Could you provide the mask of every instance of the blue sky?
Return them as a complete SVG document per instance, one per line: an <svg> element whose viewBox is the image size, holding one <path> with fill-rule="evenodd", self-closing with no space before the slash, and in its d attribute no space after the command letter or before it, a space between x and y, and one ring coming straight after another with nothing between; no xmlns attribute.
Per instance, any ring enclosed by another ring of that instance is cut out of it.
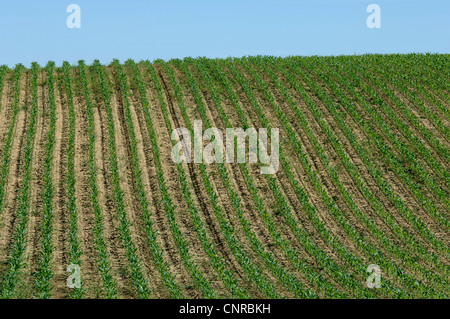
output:
<svg viewBox="0 0 450 319"><path fill-rule="evenodd" d="M115 58L123 61L129 58L153 60L159 58L165 59L202 56L219 57L254 55L338 55L342 54L427 52L450 53L450 0L237 0L130 0L126 1L110 0L67 0L0 0L0 63L12 67L18 62L28 66L34 60L44 66L50 59L59 65L65 60L75 64L80 58L90 63L97 58L103 63L109 63ZM81 29L69 29L66 25L67 14L66 9L71 2L81 7ZM373 3L381 7L381 29L370 29L366 26L367 6Z"/></svg>

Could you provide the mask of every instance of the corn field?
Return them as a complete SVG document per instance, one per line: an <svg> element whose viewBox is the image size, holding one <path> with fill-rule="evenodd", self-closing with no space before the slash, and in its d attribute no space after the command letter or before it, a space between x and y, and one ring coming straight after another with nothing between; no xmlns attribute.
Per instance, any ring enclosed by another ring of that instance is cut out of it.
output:
<svg viewBox="0 0 450 319"><path fill-rule="evenodd" d="M127 298L212 298L250 299L255 298L450 298L450 55L425 54L322 57L284 57L259 56L227 59L187 58L183 60L99 63L55 64L8 67L0 67L0 298ZM279 170L274 174L261 174L259 163L177 163L172 160L173 131L182 127L193 136L197 119L202 121L204 129L251 128L280 129ZM380 268L380 287L368 287L370 264ZM79 286L70 286L68 266L77 265Z"/></svg>

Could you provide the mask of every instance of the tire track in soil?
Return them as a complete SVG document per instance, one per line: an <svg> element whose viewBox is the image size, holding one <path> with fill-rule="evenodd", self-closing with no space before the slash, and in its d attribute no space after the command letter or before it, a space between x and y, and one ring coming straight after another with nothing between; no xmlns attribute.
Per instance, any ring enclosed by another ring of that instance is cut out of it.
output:
<svg viewBox="0 0 450 319"><path fill-rule="evenodd" d="M4 225L0 231L0 254L1 262L5 267L10 257L9 255L11 248L14 233L16 225L16 211L23 170L22 167L22 160L23 146L26 135L27 129L28 112L23 108L23 104L29 101L26 91L27 85L30 81L30 71L23 70L20 81L20 93L18 105L19 110L17 114L16 122L14 130L14 136L12 140L12 146L10 155L9 172L5 187L6 189L1 224ZM12 91L11 98L11 106L14 102L14 94Z"/></svg>
<svg viewBox="0 0 450 319"><path fill-rule="evenodd" d="M56 74L55 79L55 92L56 114L55 139L54 157L52 171L55 192L54 203L54 228L53 243L54 249L53 258L54 276L52 280L54 298L58 299L67 297L69 290L66 283L67 278L69 274L66 270L69 263L69 258L68 254L69 246L69 222L70 216L67 206L68 199L67 188L68 160L67 154L68 148L68 134L69 130L68 121L68 101L67 97L64 93L64 88L61 83L62 79L62 74Z"/></svg>
<svg viewBox="0 0 450 319"><path fill-rule="evenodd" d="M144 219L136 186L136 179L133 173L131 161L133 160L130 147L131 143L126 122L122 93L118 82L117 76L113 70L109 67L107 76L112 83L114 92L111 98L111 106L116 129L116 141L118 156L117 156L120 178L120 184L123 191L127 209L127 214L130 221L130 228L133 241L136 243L137 253L142 263L153 297L159 297L154 295L157 291L155 284L160 278L152 258L152 254L150 249L147 244L147 236L145 230Z"/></svg>
<svg viewBox="0 0 450 319"><path fill-rule="evenodd" d="M142 178L144 186L147 191L152 214L151 218L153 222L154 230L158 232L157 241L164 252L175 252L167 255L164 253L164 259L167 263L170 269L170 274L177 275L188 279L189 275L183 265L180 255L175 253L177 249L174 241L169 239L168 235L170 231L169 227L163 224L159 230L158 220L163 221L163 209L161 206L161 200L158 195L158 183L156 168L151 148L150 133L147 128L144 120L145 116L138 97L139 93L130 88L130 109L133 123L135 130L136 138L138 141L137 148L139 153L140 163L140 169L142 172ZM156 283L159 287L158 291L163 294L169 297L166 287L158 274L158 282ZM176 281L181 290L188 285L185 281L181 286L177 277ZM157 123L154 119L152 123Z"/></svg>
<svg viewBox="0 0 450 319"><path fill-rule="evenodd" d="M8 133L12 118L13 88L10 83L11 79L11 75L6 74L4 78L4 84L2 93L1 98L0 121L0 168L3 164L3 159ZM0 249L0 275L6 268L6 254ZM3 220L4 218L2 213L0 216L0 247L2 247L2 238L5 239L3 236L3 230L6 226Z"/></svg>
<svg viewBox="0 0 450 319"><path fill-rule="evenodd" d="M91 200L90 190L89 169L89 138L88 134L89 128L87 117L87 106L82 97L83 95L81 88L74 90L74 107L76 120L75 123L75 150L74 167L76 179L75 190L76 203L78 215L78 226L80 242L80 250L82 253L80 257L81 278L86 298L103 298L105 297L101 290L101 279L97 260L98 258L94 237L95 217ZM77 79L76 83L79 83L79 72L72 75L72 80L75 75Z"/></svg>
<svg viewBox="0 0 450 319"><path fill-rule="evenodd" d="M148 179L150 186L151 192L156 209L154 219L159 242L165 253L165 256L171 268L171 273L176 275L175 279L183 294L191 298L200 298L199 292L193 289L194 283L181 258L176 243L171 235L171 228L163 208L161 195L158 189L159 182L158 175L151 146L150 135L150 131L144 119L145 117L142 107L138 108L139 103L135 103L135 109L143 139L143 144L148 171ZM167 133L166 126L161 108L157 106L159 102L153 88L148 88L147 93L150 107L154 106L150 113L155 116L152 118L157 136L165 136L166 141L171 139ZM176 189L175 194L181 194L181 189L176 181L178 180L176 169L171 164L163 166L165 181L169 190ZM179 195L171 197L181 212L187 211L186 205ZM165 144L161 147L160 152L163 158ZM144 70L140 70L144 76Z"/></svg>
<svg viewBox="0 0 450 319"><path fill-rule="evenodd" d="M212 220L206 201L207 195L202 192L198 176L193 163L187 163L187 165L182 165L188 168L189 176L192 184L192 188L194 191L193 198L196 198L196 203L200 209L199 213L203 213L203 218L212 236L213 240L216 244L216 247L224 258L226 259L231 266L233 263L225 249L224 243L220 236L218 231ZM175 110L168 86L160 69L155 67L164 89L165 96L169 110L170 116L174 124L174 128L180 128L185 126L181 126L180 121ZM195 249L195 255L199 254L201 256L205 254L203 249L200 243L190 246ZM191 232L195 232L194 227L187 221L183 218L181 218L184 225ZM216 278L215 273L211 274L212 267L203 267L209 278ZM191 236L190 239L192 244L197 241L197 236ZM207 256L202 257L203 258L205 264L209 265L209 260ZM201 260L197 257L192 259L195 261ZM219 284L219 282L215 281L215 285ZM229 211L225 213L229 216ZM196 262L198 266L200 263ZM236 269L233 270L238 273ZM194 256L193 252L190 253ZM221 281L219 285L222 285Z"/></svg>

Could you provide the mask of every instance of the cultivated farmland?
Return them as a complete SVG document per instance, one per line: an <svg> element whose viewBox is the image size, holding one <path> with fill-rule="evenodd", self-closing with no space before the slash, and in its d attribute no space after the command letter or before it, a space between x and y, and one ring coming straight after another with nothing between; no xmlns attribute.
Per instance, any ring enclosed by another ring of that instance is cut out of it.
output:
<svg viewBox="0 0 450 319"><path fill-rule="evenodd" d="M0 68L0 298L450 298L450 55L411 54L326 57L249 57L237 59L209 59L203 58L152 62L114 61L109 65L94 63L32 65ZM201 120L204 128L279 129L279 168L275 174L261 174L262 163L189 163L172 161L172 148L179 142L171 138L173 131L181 127L194 137L194 122ZM368 288L369 269L380 269L380 287Z"/></svg>

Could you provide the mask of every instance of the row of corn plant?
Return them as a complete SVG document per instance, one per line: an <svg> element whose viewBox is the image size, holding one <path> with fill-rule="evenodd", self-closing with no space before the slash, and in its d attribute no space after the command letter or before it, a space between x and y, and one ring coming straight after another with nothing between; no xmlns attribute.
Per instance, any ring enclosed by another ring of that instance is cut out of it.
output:
<svg viewBox="0 0 450 319"><path fill-rule="evenodd" d="M357 218L362 221L367 228L374 236L378 240L382 243L385 248L399 256L402 260L407 259L411 266L416 266L415 262L410 257L407 252L405 252L392 243L388 237L378 228L375 223L362 212L354 201L351 195L341 181L335 168L331 166L322 146L320 145L314 132L308 127L308 123L300 108L294 102L289 91L277 78L277 74L268 67L269 65L276 69L278 65L277 61L270 61L269 58L262 61L255 61L252 58L251 61L259 65L270 78L289 104L296 115L296 119L291 119L292 122L300 122L303 129L307 134L328 173L349 207ZM373 196L358 174L356 169L338 143L334 143L340 159L349 172L358 187L365 196ZM317 111L313 102L298 83L292 77L291 73L282 70L283 75L289 78L290 83L301 96L303 101L309 105L313 112L317 115ZM348 229L350 233L350 237L354 239L358 246L362 246L363 251L368 249L365 243L365 239L360 237L351 226L345 225L349 223L343 218L343 214L339 214L335 216L344 229ZM318 116L320 125L333 142L337 142L337 140L328 126ZM394 274L403 272L397 265L388 262L388 267L394 271ZM384 253L373 250L374 255L385 256ZM373 208L380 208L376 204ZM384 215L388 213L383 211Z"/></svg>
<svg viewBox="0 0 450 319"><path fill-rule="evenodd" d="M125 108L125 117L130 139L130 144L132 155L132 163L137 189L143 212L150 246L156 259L155 260L161 273L163 280L166 284L172 297L180 299L183 295L174 280L174 276L169 272L160 248L156 241L157 235L153 229L153 222L150 218L151 214L149 211L149 203L143 183L140 168L140 159L137 150L137 142L134 125L131 117L130 102L128 96L128 88L126 75L123 71L121 66L116 59L113 63L119 82L121 93ZM192 262L192 258L189 249L189 243L182 237L181 232L176 221L176 216L174 213L174 208L171 204L170 207L165 206L169 211L169 219L174 236L182 258L187 268L191 273L193 278L198 280L197 285L205 296L213 297L212 290L208 282L200 272L196 264ZM168 204L172 199L165 197L164 200ZM145 88L142 89L141 94L145 94ZM168 189L165 184L163 189ZM144 107L148 107L148 101ZM164 179L160 181L164 184ZM166 197L169 194L165 193Z"/></svg>
<svg viewBox="0 0 450 319"><path fill-rule="evenodd" d="M441 242L432 234L420 218L414 214L409 209L397 194L394 193L389 185L383 177L383 175L373 164L363 148L357 140L354 134L345 122L341 115L337 112L335 104L330 99L307 74L292 61L286 62L290 65L290 69L300 75L307 85L311 87L313 91L324 103L332 114L336 119L340 128L344 133L347 138L363 161L369 171L369 172L385 195L395 206L402 214L414 227L437 247L442 250L446 250ZM416 246L419 245L414 243L415 239L408 235L406 231L403 230L404 238L409 240L412 245ZM302 65L306 65L306 61L302 59ZM312 64L307 67L312 69ZM352 104L345 104L346 107ZM332 85L331 80L328 85ZM429 255L433 257L433 253ZM437 259L435 255L433 259Z"/></svg>
<svg viewBox="0 0 450 319"><path fill-rule="evenodd" d="M400 81L396 80L387 70L375 66L382 63L381 57L375 56L369 56L368 59L367 68L363 67L358 70L362 76L369 75L369 80L368 82L373 84L375 88L390 100L400 112L396 113L402 114L405 119L404 121L410 126L416 127L417 132L419 132L430 145L433 146L438 154L448 161L450 157L449 149L439 141L430 129L426 127L410 109L405 104L395 93L394 88L388 85L389 82L393 83L395 87L400 86ZM401 93L409 97L410 97L408 90L404 90L405 87L401 87ZM369 69L370 65L375 67ZM417 102L417 98L413 101ZM419 147L421 146L417 141ZM408 137L411 135L405 135Z"/></svg>
<svg viewBox="0 0 450 319"><path fill-rule="evenodd" d="M392 243L389 239L381 230L377 228L376 224L371 220L362 212L354 201L351 195L341 181L335 168L331 166L322 146L318 141L314 132L310 129L306 118L302 111L294 101L289 91L278 78L277 74L272 70L269 66L277 70L279 65L276 60L269 58L262 60L252 59L250 61L261 68L271 79L278 91L282 93L284 98L288 103L297 117L290 119L294 123L300 122L304 131L305 131L315 150L334 183L343 197L347 205L352 211L365 225L379 241L383 243L389 250L398 254L399 258L408 258L409 255ZM349 172L358 187L365 196L373 196L358 174L356 168L351 162L348 157L337 142L336 151L340 159ZM301 96L303 101L309 105L313 112L317 115L317 111L313 102L292 76L291 73L281 70L280 72L289 79L290 84ZM325 122L319 121L320 124L331 140L337 141L332 132ZM377 204L373 208L380 208ZM337 218L342 219L341 214ZM415 265L414 260L411 264ZM388 213L383 211L384 215Z"/></svg>
<svg viewBox="0 0 450 319"><path fill-rule="evenodd" d="M80 240L78 234L78 209L76 203L76 184L75 163L74 165L75 157L76 131L76 114L74 104L74 96L72 88L71 73L71 67L69 63L65 61L63 64L63 82L68 102L69 116L69 123L68 142L67 157L68 161L67 168L67 192L68 196L67 203L67 207L69 214L69 241L70 245L69 256L69 263L81 266L81 257ZM76 299L81 299L84 295L83 284L84 284L82 279L80 276L81 287L74 289L70 296Z"/></svg>
<svg viewBox="0 0 450 319"><path fill-rule="evenodd" d="M181 164L178 162L177 167L180 183L182 187L183 196L187 204L194 228L207 255L212 265L225 286L230 292L230 297L235 298L251 298L251 296L246 290L242 288L232 272L227 268L223 257L218 254L213 243L207 234L205 222L200 218L199 211L192 198L192 194L188 182L187 176ZM166 191L164 196L171 200L170 194L167 190L164 180L164 173L162 168L159 147L157 141L156 132L154 128L152 119L149 110L149 102L146 95L145 85L142 80L138 65L133 64L136 79L138 83L138 87L141 94L141 99L152 145L152 149L161 183L163 184L162 188ZM155 85L158 93L158 97L168 130L172 131L172 126L169 115L161 84L154 68L150 63L146 62L146 66ZM196 274L192 274L193 278L200 277ZM192 262L186 266L190 267ZM194 272L194 268L189 271Z"/></svg>
<svg viewBox="0 0 450 319"><path fill-rule="evenodd" d="M291 263L310 283L315 290L330 298L344 298L348 295L343 292L321 275L314 270L306 261L301 258L301 254L297 249L292 247L291 243L282 237L277 225L269 214L265 206L261 195L253 180L246 163L240 163L239 166L245 182L252 196L253 201L257 210L265 224L276 246L280 248ZM218 109L221 120L227 128L232 128L229 118L222 106L222 99L206 68L212 68L208 59L189 59L185 62L195 65L207 87L208 92L210 93L215 106ZM219 73L215 75L224 76ZM232 192L229 196L234 196Z"/></svg>
<svg viewBox="0 0 450 319"><path fill-rule="evenodd" d="M113 277L108 252L108 248L104 238L104 217L99 202L99 190L97 184L97 167L95 162L96 152L95 142L97 137L95 131L94 107L91 96L85 62L81 60L78 64L78 76L76 80L80 89L79 94L83 96L86 104L86 114L88 125L89 145L88 143L89 153L88 160L89 172L90 196L93 213L95 214L93 231L95 248L98 255L98 264L100 276L107 299L114 299L118 297L118 293L117 284Z"/></svg>
<svg viewBox="0 0 450 319"><path fill-rule="evenodd" d="M352 116L360 119L358 122L368 134L374 137L377 145L386 160L397 174L411 190L415 196L427 212L431 215L448 230L448 218L436 208L434 202L426 198L418 185L407 174L402 164L392 153L388 147L364 122L352 103L347 103L346 106ZM365 102L364 97L360 92L356 92L350 83L339 74L339 72L335 72L340 78L340 83L346 86L348 91L353 91L353 95L357 98L359 103L374 119L378 125L389 138L392 143L396 143L398 147L401 147L401 155L407 158L410 165L417 165L419 170L424 170L422 166L416 162L414 154L408 150L406 146L400 143L398 139L392 133L386 125L382 118L378 114L376 109L372 108ZM398 197L391 196L392 201L396 206L403 207L404 203ZM346 75L352 82L354 86L357 83L361 83L362 79L352 81L352 78L358 76L350 73ZM372 92L368 86L362 84L361 87L363 92L367 91ZM424 181L429 180L424 184L433 184L429 176L423 176ZM353 72L349 67L343 70L341 65L340 70L343 72ZM420 228L424 227L423 223L417 221ZM340 93L340 89L336 87L336 91ZM401 209L407 213L406 208ZM344 92L340 95L345 97ZM425 228L423 231L428 232ZM387 184L385 182L380 185ZM381 100L381 103L386 103ZM379 171L377 174L380 175ZM413 216L412 212L410 215ZM386 188L388 192L390 191ZM425 173L420 174L424 175Z"/></svg>
<svg viewBox="0 0 450 319"><path fill-rule="evenodd" d="M316 290L323 292L327 297L346 297L347 295L338 289L319 274L312 270L309 264L300 258L300 252L281 236L277 226L272 217L268 214L267 210L250 173L246 163L240 163L239 165L245 181L249 189L258 211L273 239L275 244L280 248L295 267L298 270L309 280ZM221 83L227 87L230 98L237 111L241 116L244 114L242 108L240 108L237 97L231 89L229 82L221 70L217 68L217 64L207 59L188 59L187 63L193 63L200 73L207 86L215 105L219 111L219 115L226 127L232 127L228 116L222 106L222 99L206 68L212 69L216 76L220 77ZM242 124L246 128L248 124L245 120Z"/></svg>
<svg viewBox="0 0 450 319"><path fill-rule="evenodd" d="M262 254L259 248L263 246L261 242L256 237L251 228L247 229L249 222L244 216L244 212L240 204L238 195L230 184L229 173L223 163L217 163L218 167L230 198L236 198L235 203L235 207L242 226L247 237L252 244L256 252L260 255L262 260L265 261L268 266L285 286L300 297L307 297L311 298L317 295L308 289L286 269L281 269L278 260L270 253ZM298 260L298 251L294 251L291 247L288 247L287 243L281 239L281 235L276 229L274 224L271 220L264 206L262 199L257 193L258 192L248 171L247 167L242 167L245 180L250 189L252 196L260 214L262 215L264 222L272 235L282 241L286 248L285 252L288 252L292 259ZM178 61L177 65L181 68L192 92L194 96L195 101L203 122L206 128L213 127L207 113L206 107L200 95L198 86L187 64L194 62L189 58L185 63ZM227 116L224 118L229 128L229 122ZM297 259L292 256L297 254ZM330 286L328 292L332 292ZM222 117L227 114L222 113ZM335 296L338 292L336 290Z"/></svg>
<svg viewBox="0 0 450 319"><path fill-rule="evenodd" d="M366 271L366 267L363 261L357 256L348 251L348 249L332 236L323 223L317 218L315 208L308 202L303 203L305 210L311 210L308 213L315 226L328 244L335 250L339 257L349 265L352 272L362 277ZM264 93L266 99L274 108L284 127L291 143L297 146L297 150L302 152L299 156L305 157L303 152L292 128L287 121L284 113L281 109L275 102L273 96L269 93L266 85L251 65L244 59L240 60L234 60L239 64L248 72L252 74L253 77ZM261 124L266 127L270 127L270 123L250 87L243 76L233 63L228 65L242 86L258 115ZM304 189L300 187L292 172L290 164L285 158L283 146L280 149L280 161L286 175L289 179L299 199L307 195ZM308 172L319 195L332 213L336 216L342 216L340 212L332 200L328 196L323 188L319 179L313 175L311 170ZM373 293L361 286L361 284L354 279L344 283L348 288L359 289L361 294L370 296ZM386 282L385 290L389 290L393 293L398 294L402 292L391 286L389 282ZM340 223L348 228L349 225Z"/></svg>
<svg viewBox="0 0 450 319"><path fill-rule="evenodd" d="M309 255L314 257L334 280L344 286L356 296L374 297L374 292L364 289L357 281L353 274L343 269L322 250L316 244L312 239L309 233L299 226L298 220L294 217L285 197L282 193L282 189L277 182L276 178L270 176L266 176L269 186L273 193L280 208L279 211L285 219L286 222L293 232L297 239L305 248ZM280 159L281 165L295 192L297 197L313 223L322 234L327 232L317 215L315 209L311 204L305 189L299 183L294 175L290 165L283 152L283 138L280 149ZM252 105L258 114L259 120L264 127L270 130L271 126L264 114L251 89L242 75L231 61L222 62L224 66L228 66L239 84L244 90ZM244 114L244 118L240 116L240 124L249 125L245 111L242 109L237 113ZM340 245L338 250L349 257L351 254ZM334 241L328 232L325 236L329 243ZM351 260L357 265L356 261L352 255ZM217 69L223 68L220 64ZM235 91L230 86L229 90ZM235 108L241 108L239 104ZM219 72L225 73L223 70Z"/></svg>
<svg viewBox="0 0 450 319"><path fill-rule="evenodd" d="M19 108L20 94L20 83L21 75L24 69L23 65L19 64L14 68L14 73L10 80L14 89L11 122L8 129L8 134L5 142L5 146L3 152L2 165L0 171L0 214L2 213L5 205L6 186L8 178L10 166L11 150L12 148L16 122L20 107Z"/></svg>
<svg viewBox="0 0 450 319"><path fill-rule="evenodd" d="M331 85L334 93L342 100L346 101L346 105L349 112L365 133L373 139L376 145L386 162L392 169L395 173L408 187L412 193L426 211L431 215L442 225L449 230L449 220L436 206L433 200L427 196L426 190L416 182L412 178L408 173L406 168L393 153L391 149L377 132L373 131L368 123L362 120L362 116L357 110L347 96L347 93L342 91L333 81ZM328 72L326 79L332 74L339 82L357 101L362 106L372 115L380 129L389 137L391 142L399 146L402 155L409 158L417 173L415 177L420 177L424 184L439 198L448 206L448 200L444 190L431 179L428 176L420 163L414 163L414 155L396 137L389 129L381 117L372 109L367 106L367 103L361 93L356 91L349 81L336 72ZM317 61L323 68L327 68L327 65L323 65L321 61ZM324 78L323 72L321 77Z"/></svg>
<svg viewBox="0 0 450 319"><path fill-rule="evenodd" d="M281 297L274 286L263 272L251 259L242 247L242 245L235 236L235 230L225 217L223 212L223 208L218 199L219 197L214 189L211 179L207 172L205 163L198 164L203 181L203 183L210 198L210 202L220 226L223 234L232 252L236 257L246 274L257 287L265 297L272 298L279 298ZM161 62L164 69L168 75L172 84L186 126L193 137L193 127L185 106L183 96L182 90L175 77L174 71L167 63ZM250 225L247 221L244 228L245 233L250 234ZM237 206L238 200L237 196L231 199L233 204ZM265 250L260 244L257 248L261 253ZM255 239L252 244L256 243Z"/></svg>
<svg viewBox="0 0 450 319"><path fill-rule="evenodd" d="M350 67L353 72L357 74L372 87L378 96L375 100L380 108L393 124L403 135L413 148L417 157L418 155L429 164L431 168L443 178L447 185L450 183L450 172L443 167L441 162L437 159L426 145L422 141L411 129L411 124L425 139L436 151L438 155L449 161L449 150L438 141L430 131L421 124L417 118L411 111L407 109L403 103L386 84L370 72L364 64L351 63L346 59L342 59L343 67L345 68ZM393 103L400 112L398 113L384 99L383 95ZM402 118L403 116L409 123L405 122Z"/></svg>
<svg viewBox="0 0 450 319"><path fill-rule="evenodd" d="M121 188L115 139L116 131L111 103L112 96L113 94L105 77L105 73L102 66L98 60L94 60L94 66L98 80L100 84L101 93L106 111L108 120L109 146L110 155L109 161L112 177L114 198L115 202L116 210L120 224L119 228L121 240L126 251L126 256L129 263L131 274L131 279L137 294L141 298L149 298L151 294L148 284L148 280L144 276L142 270L141 261L135 244L132 238L130 228L130 222L127 215L127 209L122 188Z"/></svg>
<svg viewBox="0 0 450 319"><path fill-rule="evenodd" d="M53 225L54 209L53 205L54 191L52 173L56 132L56 122L57 118L54 85L54 70L55 66L54 62L49 62L46 68L47 76L48 100L49 108L47 113L50 119L45 150L44 181L44 191L42 195L43 204L42 219L40 239L41 239L37 270L35 274L35 286L39 299L50 299L52 288L51 280L55 274L51 264L53 255Z"/></svg>
<svg viewBox="0 0 450 319"><path fill-rule="evenodd" d="M250 298L251 296L246 290L240 287L238 281L231 272L227 269L226 264L222 257L216 251L214 245L215 245L207 235L207 226L201 218L199 214L199 210L193 201L191 191L188 182L188 177L185 172L181 163L177 163L177 168L184 198L188 206L195 229L206 252L213 266L221 279L229 290L233 298ZM168 131L172 131L173 127L170 121L170 111L168 110L167 103L164 98L163 88L153 65L146 61L144 64L153 81L157 91L160 104ZM148 121L148 125L150 129L155 158L157 158L157 167L159 171L159 175L163 176L162 166L161 165L159 148L157 148L157 144L156 133L153 127L153 122ZM148 113L148 106L146 109L146 118L151 119ZM175 145L175 140L171 142ZM167 191L167 196L171 195ZM146 106L149 100L146 100ZM164 190L167 190L164 185Z"/></svg>
<svg viewBox="0 0 450 319"><path fill-rule="evenodd" d="M32 169L34 142L36 130L36 124L38 115L38 81L39 67L37 63L32 63L32 74L31 87L32 103L30 111L30 119L26 135L25 146L23 154L23 176L20 182L18 198L17 197L16 224L12 239L12 244L9 248L9 259L7 264L7 268L3 276L0 288L0 298L12 298L16 289L23 264L23 255L27 246L27 233L30 205L30 192L31 194L30 184L32 176ZM20 64L16 69L14 77L15 86L14 107L13 123L15 121L16 113L18 112L20 95L20 76L23 68Z"/></svg>
<svg viewBox="0 0 450 319"><path fill-rule="evenodd" d="M433 92L437 97L441 98L445 101L449 101L449 96L444 92L448 91L450 86L448 82L450 75L448 68L448 62L446 62L446 56L441 54L424 54L413 53L409 54L400 54L390 55L386 57L386 60L392 60L400 63L395 65L397 71L403 73L410 75L416 73L420 76L414 80L418 83L421 83L425 88ZM447 110L447 115L449 115Z"/></svg>

